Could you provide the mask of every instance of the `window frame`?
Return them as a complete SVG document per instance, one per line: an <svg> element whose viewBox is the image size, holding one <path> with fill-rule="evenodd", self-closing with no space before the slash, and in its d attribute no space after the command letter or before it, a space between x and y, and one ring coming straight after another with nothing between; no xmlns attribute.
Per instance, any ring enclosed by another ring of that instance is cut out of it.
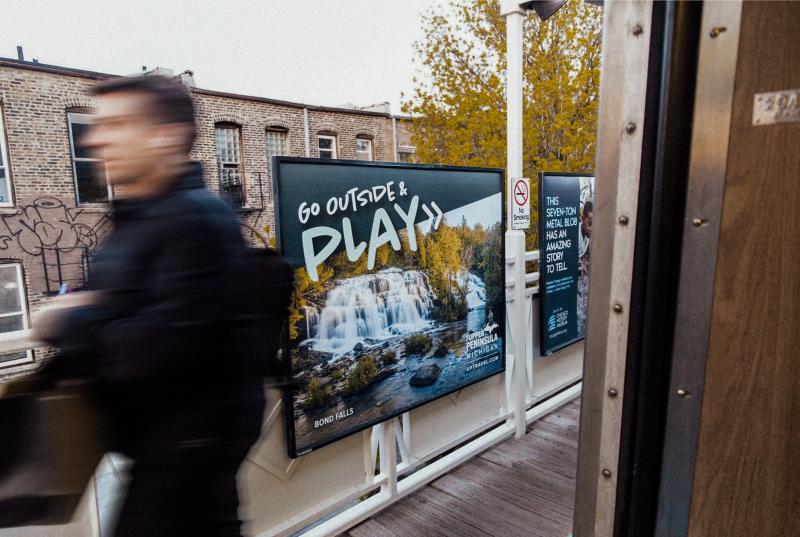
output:
<svg viewBox="0 0 800 537"><path fill-rule="evenodd" d="M289 129L278 126L270 126L265 128L265 135L266 141L265 148L267 153L267 157L270 161L272 156L290 156L289 139ZM270 143L269 144L270 137L270 133L279 133L284 135L282 152L277 155L272 155L269 153Z"/></svg>
<svg viewBox="0 0 800 537"><path fill-rule="evenodd" d="M214 133L215 153L217 164L218 183L220 196L235 210L248 209L247 183L245 175L244 156L243 133L242 125L228 121L219 121L214 124ZM223 171L225 164L232 164L229 162L222 162L217 134L218 130L231 130L237 133L238 144L238 163L236 163L239 176L241 191L241 205L232 205L230 198L226 198L226 194L223 185Z"/></svg>
<svg viewBox="0 0 800 537"><path fill-rule="evenodd" d="M399 144L397 152L398 162L409 163L416 163L416 146L400 145Z"/></svg>
<svg viewBox="0 0 800 537"><path fill-rule="evenodd" d="M356 146L355 150L356 160L369 161L374 161L374 146L372 138L365 136L357 136L355 140L355 144ZM369 146L369 158L365 159L359 157L359 153L363 154L364 152L358 150L358 146L359 142L367 142Z"/></svg>
<svg viewBox="0 0 800 537"><path fill-rule="evenodd" d="M25 287L25 275L23 270L22 263L12 260L0 260L0 268L13 267L16 271L18 286L18 292L20 303L20 311L11 312L11 313L0 314L0 318L15 315L22 315L23 321L23 329L7 332L0 332L0 334L12 334L31 329L30 321L30 317L28 309L27 294ZM28 349L25 357L0 363L0 369L3 369L34 362L32 351ZM6 355L12 353L2 353Z"/></svg>
<svg viewBox="0 0 800 537"><path fill-rule="evenodd" d="M8 191L9 201L0 202L0 208L15 207L15 196L11 174L10 165L10 156L8 153L8 148L4 114L4 105L0 101L0 167L5 171L5 178L3 179L6 183Z"/></svg>
<svg viewBox="0 0 800 537"><path fill-rule="evenodd" d="M106 201L100 202L85 202L81 201L78 183L77 169L76 162L103 163L102 159L91 157L76 157L75 146L75 139L73 129L73 117L79 117L92 118L93 112L86 110L66 110L67 117L68 135L70 147L71 164L73 176L73 183L75 194L76 204L80 207L107 207L113 199L113 188L108 182L108 174L104 168L104 174L107 190L107 197ZM91 121L85 123L77 122L83 124L91 124Z"/></svg>
<svg viewBox="0 0 800 537"><path fill-rule="evenodd" d="M333 160L338 159L338 149L337 136L334 134L327 134L317 133L317 140L318 158L332 159ZM328 139L332 141L332 149L322 149L319 142L323 139ZM322 151L328 151L332 152L332 157L321 157Z"/></svg>
<svg viewBox="0 0 800 537"><path fill-rule="evenodd" d="M290 152L289 129L281 126L268 126L265 130L265 153L267 161L267 166L268 176L271 180L273 176L272 163L272 157L277 156L290 156ZM283 144L282 151L279 153L274 155L270 153L270 134L279 133L283 135Z"/></svg>

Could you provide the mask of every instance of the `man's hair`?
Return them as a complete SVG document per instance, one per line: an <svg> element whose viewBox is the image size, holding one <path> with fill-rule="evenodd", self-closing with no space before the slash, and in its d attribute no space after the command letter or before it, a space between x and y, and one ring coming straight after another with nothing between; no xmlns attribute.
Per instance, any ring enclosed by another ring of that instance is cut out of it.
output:
<svg viewBox="0 0 800 537"><path fill-rule="evenodd" d="M195 113L193 102L190 93L181 83L174 79L159 75L140 75L124 77L111 78L97 84L91 91L92 95L99 96L127 92L141 94L149 100L153 119L160 124L185 124L189 129L186 150L190 150L196 136Z"/></svg>
<svg viewBox="0 0 800 537"><path fill-rule="evenodd" d="M585 215L593 212L593 205L592 201L586 201L584 204L583 210L583 214Z"/></svg>

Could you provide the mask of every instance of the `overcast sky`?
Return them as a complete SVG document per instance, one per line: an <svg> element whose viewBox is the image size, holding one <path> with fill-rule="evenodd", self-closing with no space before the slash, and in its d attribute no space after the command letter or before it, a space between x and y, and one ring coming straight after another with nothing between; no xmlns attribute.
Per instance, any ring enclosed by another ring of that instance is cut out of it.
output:
<svg viewBox="0 0 800 537"><path fill-rule="evenodd" d="M177 73L193 69L198 87L306 103L333 106L351 102L361 106L390 100L393 113L399 113L400 92L411 92L413 42L421 37L420 14L438 0L0 0L0 56L16 58L16 45L23 45L26 59L38 58L39 62L117 74L130 74L141 70L142 65L169 67Z"/></svg>

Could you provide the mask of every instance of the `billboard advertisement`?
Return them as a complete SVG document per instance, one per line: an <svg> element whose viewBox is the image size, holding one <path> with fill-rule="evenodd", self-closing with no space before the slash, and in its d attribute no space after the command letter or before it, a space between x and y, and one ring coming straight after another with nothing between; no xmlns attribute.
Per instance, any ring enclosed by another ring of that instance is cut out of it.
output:
<svg viewBox="0 0 800 537"><path fill-rule="evenodd" d="M540 288L540 344L541 354L548 355L585 337L589 286L590 260L590 248L594 200L594 177L589 175L552 172L540 173L539 201Z"/></svg>
<svg viewBox="0 0 800 537"><path fill-rule="evenodd" d="M296 289L290 312L287 350L296 387L286 393L289 454L298 456L505 370L505 270L503 240L503 170L277 157L273 160L277 239L280 250L295 267Z"/></svg>

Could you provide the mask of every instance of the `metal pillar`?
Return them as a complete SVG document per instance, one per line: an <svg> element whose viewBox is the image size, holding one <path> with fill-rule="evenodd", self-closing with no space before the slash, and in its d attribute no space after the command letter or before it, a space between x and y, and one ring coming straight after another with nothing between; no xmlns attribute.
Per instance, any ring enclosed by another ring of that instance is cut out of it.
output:
<svg viewBox="0 0 800 537"><path fill-rule="evenodd" d="M397 479L398 481L397 466L396 433L395 429L397 418L393 418L382 423L382 432L380 446L380 463L381 473L385 476L386 480L381 489L382 492L394 497L397 493Z"/></svg>
<svg viewBox="0 0 800 537"><path fill-rule="evenodd" d="M508 318L506 340L508 350L508 365L511 369L511 385L509 405L514 413L515 437L520 438L526 433L525 404L525 388L527 380L526 353L525 347L526 341L525 250L525 235L523 231L510 229L511 204L513 199L511 188L514 179L522 177L522 91L523 27L525 12L516 2L505 2L502 7L507 26L507 77L506 81L507 115L507 225L505 241L509 282L508 286L512 297L507 308Z"/></svg>

